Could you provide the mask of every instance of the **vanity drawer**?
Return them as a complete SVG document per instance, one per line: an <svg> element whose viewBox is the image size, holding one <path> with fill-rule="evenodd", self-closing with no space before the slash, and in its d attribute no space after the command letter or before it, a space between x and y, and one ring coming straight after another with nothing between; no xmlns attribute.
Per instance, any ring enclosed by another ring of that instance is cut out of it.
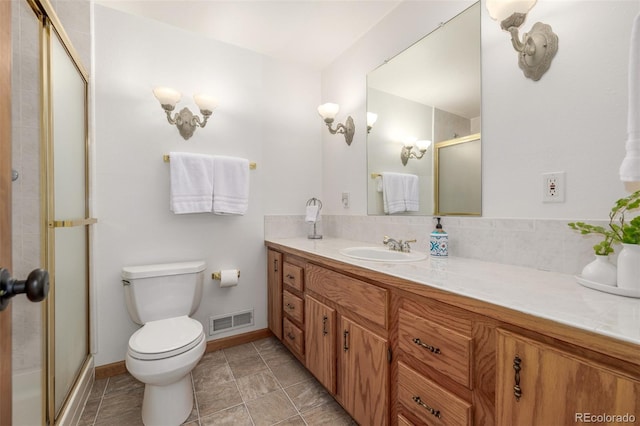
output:
<svg viewBox="0 0 640 426"><path fill-rule="evenodd" d="M285 290L283 292L283 312L288 316L294 320L300 323L304 323L304 301L300 298Z"/></svg>
<svg viewBox="0 0 640 426"><path fill-rule="evenodd" d="M307 289L315 292L339 304L350 311L386 329L388 325L388 294L387 290L376 286L318 266L309 264L306 268L306 283Z"/></svg>
<svg viewBox="0 0 640 426"><path fill-rule="evenodd" d="M302 267L287 262L283 262L283 283L292 287L300 291L304 291L304 271Z"/></svg>
<svg viewBox="0 0 640 426"><path fill-rule="evenodd" d="M412 423L403 416L402 415L398 415L398 426L414 426L413 423Z"/></svg>
<svg viewBox="0 0 640 426"><path fill-rule="evenodd" d="M471 425L471 404L453 394L424 377L401 362L398 362L398 402L427 425L467 426Z"/></svg>
<svg viewBox="0 0 640 426"><path fill-rule="evenodd" d="M470 336L466 336L442 325L411 313L401 308L399 314L399 346L402 351L421 361L426 365L450 377L467 388L471 388L471 374L472 340Z"/></svg>
<svg viewBox="0 0 640 426"><path fill-rule="evenodd" d="M286 344L293 350L301 356L305 355L304 354L304 332L294 324L285 317L283 320L283 339Z"/></svg>

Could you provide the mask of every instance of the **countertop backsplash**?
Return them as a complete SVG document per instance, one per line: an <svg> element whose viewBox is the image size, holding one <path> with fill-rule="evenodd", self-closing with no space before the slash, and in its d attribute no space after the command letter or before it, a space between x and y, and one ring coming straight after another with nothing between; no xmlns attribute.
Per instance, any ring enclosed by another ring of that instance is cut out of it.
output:
<svg viewBox="0 0 640 426"><path fill-rule="evenodd" d="M524 219L469 217L442 217L443 228L449 235L449 255L453 256L527 267L542 270L578 275L585 265L593 260L594 253L592 248L601 238L591 235L584 236L568 227L567 223L574 219ZM318 233L329 237L381 244L384 235L403 240L417 239L417 243L412 244L412 250L428 252L429 234L434 230L435 220L430 217L331 215L324 215L318 225ZM303 237L310 232L309 224L304 222L304 216L292 216L273 215L265 217L265 239ZM588 221L593 224L607 225L607 221ZM611 260L615 262L615 253Z"/></svg>

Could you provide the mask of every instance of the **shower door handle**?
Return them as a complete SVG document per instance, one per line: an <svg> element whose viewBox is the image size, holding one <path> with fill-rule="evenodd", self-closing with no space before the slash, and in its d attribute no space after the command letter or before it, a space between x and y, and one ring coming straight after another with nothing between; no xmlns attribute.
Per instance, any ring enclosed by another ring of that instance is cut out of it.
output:
<svg viewBox="0 0 640 426"><path fill-rule="evenodd" d="M4 268L0 268L0 311L4 310L9 304L11 298L15 295L25 293L30 301L35 302L39 302L45 299L49 290L49 274L46 270L40 269L35 269L28 275L27 279L23 281L12 278L8 270Z"/></svg>

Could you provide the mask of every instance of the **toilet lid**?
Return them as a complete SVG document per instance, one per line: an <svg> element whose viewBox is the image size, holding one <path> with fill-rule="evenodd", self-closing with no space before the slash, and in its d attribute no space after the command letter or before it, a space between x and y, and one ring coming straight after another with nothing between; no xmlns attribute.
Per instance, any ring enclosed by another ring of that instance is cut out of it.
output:
<svg viewBox="0 0 640 426"><path fill-rule="evenodd" d="M187 351L197 345L204 337L202 324L198 321L186 316L179 317L147 322L146 324L133 334L129 340L129 349L132 357L139 359L158 359L165 358L177 355Z"/></svg>

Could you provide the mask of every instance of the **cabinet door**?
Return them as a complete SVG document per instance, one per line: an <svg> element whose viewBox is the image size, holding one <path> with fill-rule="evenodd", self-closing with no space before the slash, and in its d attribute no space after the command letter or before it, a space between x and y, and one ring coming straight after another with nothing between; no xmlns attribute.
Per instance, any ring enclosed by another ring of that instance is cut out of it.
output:
<svg viewBox="0 0 640 426"><path fill-rule="evenodd" d="M640 382L592 361L580 358L543 343L502 330L498 330L496 417L498 425L573 425L577 423L589 423L610 424L635 421L640 414ZM636 416L635 420L631 420L628 416Z"/></svg>
<svg viewBox="0 0 640 426"><path fill-rule="evenodd" d="M345 408L360 425L388 425L388 365L388 346L387 341L345 317L340 317L340 328L342 345L339 349L340 354L340 368L339 395Z"/></svg>
<svg viewBox="0 0 640 426"><path fill-rule="evenodd" d="M268 324L269 328L278 339L282 340L283 335L282 330L282 258L282 254L270 249L268 251L267 274L268 296Z"/></svg>
<svg viewBox="0 0 640 426"><path fill-rule="evenodd" d="M306 352L306 366L331 394L335 394L336 390L336 356L335 345L336 339L335 328L336 314L335 310L307 295L305 299L305 344L308 349Z"/></svg>

